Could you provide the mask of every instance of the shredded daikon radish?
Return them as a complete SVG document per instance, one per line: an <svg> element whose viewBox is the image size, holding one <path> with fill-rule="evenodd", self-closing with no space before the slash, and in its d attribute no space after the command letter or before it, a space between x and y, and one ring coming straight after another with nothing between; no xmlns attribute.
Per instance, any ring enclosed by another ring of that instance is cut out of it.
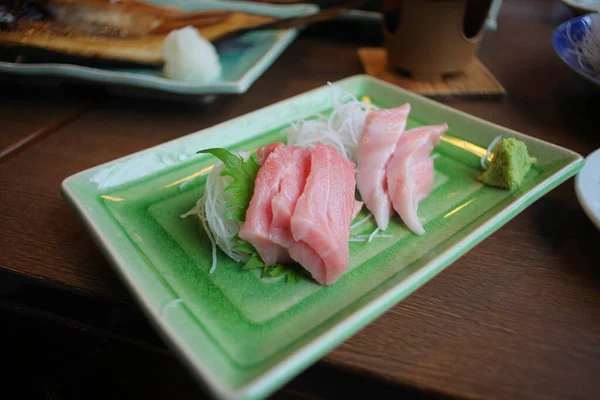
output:
<svg viewBox="0 0 600 400"><path fill-rule="evenodd" d="M393 236L392 234L378 233L373 237L376 238L392 238ZM363 238L368 239L372 234L367 235L365 234L361 235L356 235L351 237L354 238L361 239Z"/></svg>
<svg viewBox="0 0 600 400"><path fill-rule="evenodd" d="M351 225L350 228L351 230L365 223L372 218L372 213L369 213L368 215Z"/></svg>
<svg viewBox="0 0 600 400"><path fill-rule="evenodd" d="M500 135L495 138L492 141L486 150L485 154L481 157L480 161L481 165L484 170L488 168L487 161L488 163L488 158L491 158L492 152L494 148L502 138Z"/></svg>
<svg viewBox="0 0 600 400"><path fill-rule="evenodd" d="M192 209L185 213L180 216L181 219L186 218L191 215L195 215L199 218L208 237L211 244L212 258L211 269L210 267L209 273L213 273L215 271L217 264L217 251L216 242L213 235L210 231L205 214L204 196L197 201L196 205Z"/></svg>
<svg viewBox="0 0 600 400"><path fill-rule="evenodd" d="M394 236L391 234L382 234L376 233L373 237L373 234L367 235L360 235L352 236L349 238L349 242L361 242L372 241L373 239L386 238L391 238Z"/></svg>
<svg viewBox="0 0 600 400"><path fill-rule="evenodd" d="M287 144L304 147L312 147L318 142L332 146L351 160L356 162L356 155L366 117L370 111L378 109L369 102L360 101L351 93L329 82L328 83L332 90L331 97L331 102L333 109L329 116L320 114L292 123L286 133L288 138Z"/></svg>
<svg viewBox="0 0 600 400"><path fill-rule="evenodd" d="M184 218L191 215L196 215L201 221L211 243L212 249L212 263L210 273L215 271L217 263L217 246L232 259L239 262L245 262L250 259L250 255L235 248L240 242L237 236L242 223L224 216L231 210L226 205L230 200L232 195L225 191L225 187L231 182L232 178L228 176L220 176L221 172L226 166L220 161L214 167L208 175L204 190L204 194L198 201L195 207L180 217ZM246 159L249 155L239 151L239 155Z"/></svg>
<svg viewBox="0 0 600 400"><path fill-rule="evenodd" d="M208 225L207 220L202 212L199 217L206 232L208 237L211 244L212 260L211 267L209 271L210 275L216 270L217 262L217 248L215 239Z"/></svg>
<svg viewBox="0 0 600 400"><path fill-rule="evenodd" d="M380 228L378 227L369 235L368 240L368 242L369 244L378 233L380 230Z"/></svg>
<svg viewBox="0 0 600 400"><path fill-rule="evenodd" d="M236 261L247 261L250 257L248 254L235 249L235 246L240 243L235 239L242 224L238 221L224 217L230 210L225 206L231 198L231 194L225 191L225 187L231 183L231 177L227 176L221 176L220 173L225 167L223 163L219 162L213 169L207 178L203 197L204 201L204 213L209 227L215 239L216 245L224 251L228 256Z"/></svg>
<svg viewBox="0 0 600 400"><path fill-rule="evenodd" d="M600 74L600 14L594 13L589 15L590 21L581 39L577 42L571 37L571 26L567 26L566 33L567 37L574 49L574 52L581 68L587 72L593 74Z"/></svg>

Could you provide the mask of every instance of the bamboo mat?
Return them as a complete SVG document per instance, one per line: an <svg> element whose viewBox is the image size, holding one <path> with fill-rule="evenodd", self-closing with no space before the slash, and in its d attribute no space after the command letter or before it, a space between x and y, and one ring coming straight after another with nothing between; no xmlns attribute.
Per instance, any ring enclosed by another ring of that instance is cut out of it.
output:
<svg viewBox="0 0 600 400"><path fill-rule="evenodd" d="M434 97L455 96L473 96L478 97L501 96L506 94L505 89L481 62L475 57L472 63L464 73L445 78L438 81L423 81L415 80L388 69L387 64L387 55L384 48L359 48L358 53L366 73L372 76L391 83L403 88L422 95Z"/></svg>

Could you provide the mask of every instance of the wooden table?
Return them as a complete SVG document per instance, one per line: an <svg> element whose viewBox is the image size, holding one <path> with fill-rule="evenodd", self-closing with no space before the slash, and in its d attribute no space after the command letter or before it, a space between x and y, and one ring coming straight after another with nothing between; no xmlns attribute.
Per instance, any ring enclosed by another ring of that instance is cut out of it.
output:
<svg viewBox="0 0 600 400"><path fill-rule="evenodd" d="M0 159L0 304L4 357L14 371L6 382L41 398L138 397L162 398L176 393L180 398L197 398L203 394L151 330L93 242L59 193L60 181L76 172L212 125L338 79L363 72L355 50L360 46L379 44L379 34L352 34L349 24L329 23L307 30L244 96L224 96L207 106L114 98L92 88L36 89L4 85L0 87L0 148L11 150ZM372 323L276 394L276 398L334 398L373 395L374 389L393 397L401 395L473 398L600 398L600 235L577 204L571 179L533 205L417 292ZM559 1L505 0L498 22L500 30L488 33L478 56L507 89L508 95L504 100L446 101L452 107L587 155L600 146L598 130L600 95L597 89L567 69L552 51L550 40L553 29L572 14Z"/></svg>

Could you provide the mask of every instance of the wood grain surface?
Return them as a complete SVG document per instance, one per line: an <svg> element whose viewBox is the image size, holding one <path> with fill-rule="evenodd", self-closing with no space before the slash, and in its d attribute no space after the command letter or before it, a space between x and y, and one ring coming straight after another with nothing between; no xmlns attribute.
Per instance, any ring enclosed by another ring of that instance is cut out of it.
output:
<svg viewBox="0 0 600 400"><path fill-rule="evenodd" d="M600 235L577 204L572 179L534 204L418 291L325 357L319 366L399 386L407 386L424 392L463 398L600 398L600 385L596 379L600 366ZM358 35L352 25L332 23L306 31L242 97L225 96L206 106L107 98L76 119L0 163L0 267L114 302L129 302L129 296L58 191L62 180L75 172L215 124L335 80L362 72L356 49L362 46L378 46L379 37ZM482 118L571 149L585 156L600 146L597 112L600 102L598 90L569 70L552 51L550 40L553 29L572 14L558 1L530 0L505 0L498 21L498 31L487 33L478 56L508 92L502 101L447 101L449 105ZM32 105L41 116L70 110L69 105L49 104L16 94L2 95L3 107L17 108L21 101ZM46 122L27 122L0 111L1 130L28 133Z"/></svg>
<svg viewBox="0 0 600 400"><path fill-rule="evenodd" d="M77 94L81 91L69 92L52 90L31 86L4 84L0 83L0 120L2 124L0 128L0 161L10 153L24 147L28 144L55 130L74 119L86 109L94 100L90 98L81 99Z"/></svg>

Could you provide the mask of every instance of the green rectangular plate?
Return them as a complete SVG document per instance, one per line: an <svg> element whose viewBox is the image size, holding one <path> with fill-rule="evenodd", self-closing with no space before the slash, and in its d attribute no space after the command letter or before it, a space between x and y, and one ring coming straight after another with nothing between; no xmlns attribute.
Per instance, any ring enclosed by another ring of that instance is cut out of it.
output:
<svg viewBox="0 0 600 400"><path fill-rule="evenodd" d="M533 202L577 172L583 164L581 156L570 151L492 124L367 76L355 76L336 83L358 96L368 95L376 105L387 108L410 102L412 107L409 126L447 122L450 128L437 149L435 186L431 195L419 205L419 213L427 232L421 237L411 234L396 217L388 230L394 237L377 239L370 243L350 243L350 268L332 287L322 287L306 278L299 283L286 283L280 278L261 279L256 271L242 271L239 265L221 254L215 274L208 273L211 262L211 246L196 218L181 219L180 215L192 208L203 192L204 174L215 161L211 156L194 154L200 149L215 147L252 151L261 145L284 139L283 131L290 122L330 109L330 87L320 88L213 127L77 174L65 180L62 186L65 197L77 211L102 250L164 338L216 396L229 399L253 399L265 397L334 347L422 285ZM512 192L484 186L476 180L480 158L488 144L498 135L522 139L538 162L521 187ZM373 222L359 226L353 234L370 233L374 228Z"/></svg>

